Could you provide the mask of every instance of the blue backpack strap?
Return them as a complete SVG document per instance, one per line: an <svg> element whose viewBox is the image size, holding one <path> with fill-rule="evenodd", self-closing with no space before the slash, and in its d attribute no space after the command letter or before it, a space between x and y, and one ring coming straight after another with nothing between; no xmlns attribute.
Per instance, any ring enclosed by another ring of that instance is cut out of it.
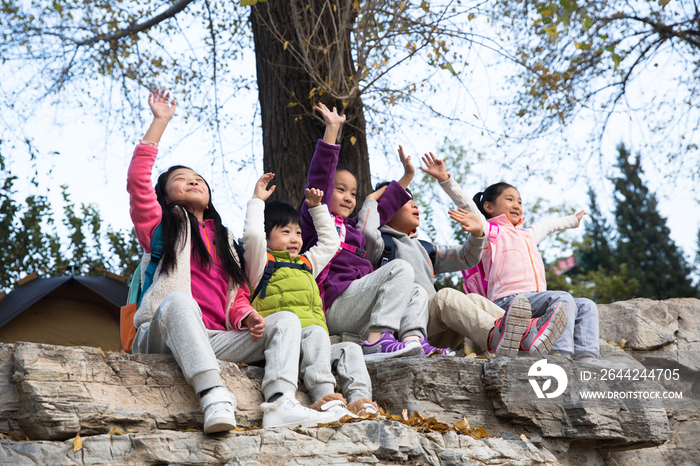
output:
<svg viewBox="0 0 700 466"><path fill-rule="evenodd" d="M270 279L276 270L283 268L291 268L301 270L312 273L311 267L306 262L301 264L281 261L277 261L275 257L268 253L268 261L262 277L259 283L250 299L252 303L259 295L262 300L266 297L266 289ZM302 258L303 261L306 258Z"/></svg>
<svg viewBox="0 0 700 466"><path fill-rule="evenodd" d="M393 237L387 233L382 233L381 236L384 243L384 248L379 266L380 267L385 265L390 261L395 259L395 249Z"/></svg>
<svg viewBox="0 0 700 466"><path fill-rule="evenodd" d="M433 266L434 267L435 266L436 258L436 252L433 243L423 240L419 240L419 241L426 251L428 255Z"/></svg>
<svg viewBox="0 0 700 466"><path fill-rule="evenodd" d="M144 281L141 290L137 306L140 306L141 300L153 282L154 275L164 250L164 242L161 224L159 224L154 231L151 241L151 258L147 267L144 273Z"/></svg>

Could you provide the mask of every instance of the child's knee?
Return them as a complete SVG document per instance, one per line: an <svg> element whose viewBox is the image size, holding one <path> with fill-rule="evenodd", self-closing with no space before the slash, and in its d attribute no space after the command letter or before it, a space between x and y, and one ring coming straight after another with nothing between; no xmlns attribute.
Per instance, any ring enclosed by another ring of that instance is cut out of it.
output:
<svg viewBox="0 0 700 466"><path fill-rule="evenodd" d="M386 264L391 266L390 275L389 279L393 281L397 281L402 280L408 283L412 283L415 277L415 273L413 267L409 263L404 260L400 259L396 259Z"/></svg>
<svg viewBox="0 0 700 466"><path fill-rule="evenodd" d="M301 340L301 324L297 315L288 311L280 311L266 317L266 333L271 332L280 332L296 335L297 339Z"/></svg>
<svg viewBox="0 0 700 466"><path fill-rule="evenodd" d="M201 312L197 303L192 296L185 292L179 291L168 294L158 307L157 311L159 320L167 325L168 321L179 322L183 322L190 316L195 316L201 320Z"/></svg>

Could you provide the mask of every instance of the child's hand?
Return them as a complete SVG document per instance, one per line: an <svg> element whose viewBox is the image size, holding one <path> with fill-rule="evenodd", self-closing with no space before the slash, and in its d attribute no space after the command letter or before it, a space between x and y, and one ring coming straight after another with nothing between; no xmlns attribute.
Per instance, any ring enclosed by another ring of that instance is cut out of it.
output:
<svg viewBox="0 0 700 466"><path fill-rule="evenodd" d="M243 319L242 326L248 328L250 331L251 341L256 342L261 338L263 334L265 329L266 323L265 319L256 311L252 311Z"/></svg>
<svg viewBox="0 0 700 466"><path fill-rule="evenodd" d="M333 107L333 110L331 111L322 103L318 103L316 108L322 115L327 126L333 126L338 127L347 120L345 115L338 115L336 107Z"/></svg>
<svg viewBox="0 0 700 466"><path fill-rule="evenodd" d="M176 110L177 104L174 98L169 103L170 93L163 88L161 89L156 89L155 93L149 93L148 102L155 119L160 119L168 121L172 118Z"/></svg>
<svg viewBox="0 0 700 466"><path fill-rule="evenodd" d="M324 194L322 190L314 188L305 188L306 203L309 208L314 207L320 206L323 195Z"/></svg>
<svg viewBox="0 0 700 466"><path fill-rule="evenodd" d="M586 215L585 211L583 210L576 214L576 216L578 219L578 221L576 227L580 226L581 222L582 219L584 215Z"/></svg>
<svg viewBox="0 0 700 466"><path fill-rule="evenodd" d="M440 182L446 181L450 177L446 169L446 165L443 160L436 158L432 152L428 153L430 154L425 154L422 159L423 163L426 165L427 169L420 167L422 171L432 176Z"/></svg>
<svg viewBox="0 0 700 466"><path fill-rule="evenodd" d="M449 217L461 224L461 228L466 232L470 233L474 236L480 238L484 236L484 232L481 220L476 214L466 211L461 208L457 210L449 210Z"/></svg>
<svg viewBox="0 0 700 466"><path fill-rule="evenodd" d="M405 190L409 185L413 178L415 174L415 169L411 161L411 156L406 156L404 152L403 147L399 144L399 158L404 168L404 174L398 182Z"/></svg>
<svg viewBox="0 0 700 466"><path fill-rule="evenodd" d="M274 173L266 173L260 177L255 186L253 197L261 200L266 201L276 189L276 184L267 189L268 185L274 177Z"/></svg>
<svg viewBox="0 0 700 466"><path fill-rule="evenodd" d="M388 185L387 185L370 194L365 198L368 199L374 199L372 200L378 201L382 196L388 187Z"/></svg>

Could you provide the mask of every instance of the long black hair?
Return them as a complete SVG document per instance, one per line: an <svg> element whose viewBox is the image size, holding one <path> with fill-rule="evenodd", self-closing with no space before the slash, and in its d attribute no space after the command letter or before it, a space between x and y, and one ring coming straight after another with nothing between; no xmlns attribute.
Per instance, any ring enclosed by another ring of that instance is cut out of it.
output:
<svg viewBox="0 0 700 466"><path fill-rule="evenodd" d="M488 219L492 218L491 214L487 213L482 205L486 202L494 203L496 199L500 196L503 191L509 188L517 189L508 183L500 182L487 187L483 192L478 192L473 198L473 200L482 214Z"/></svg>
<svg viewBox="0 0 700 466"><path fill-rule="evenodd" d="M193 257L202 265L212 268L213 260L199 233L199 226L196 217L176 204L166 202L166 184L171 173L179 169L192 169L182 165L174 165L158 176L155 190L158 202L162 210L162 218L161 222L163 234L164 246L163 255L161 259L162 273L168 274L175 269L177 256L176 246L186 235L182 215L188 215ZM240 262L237 262L230 247L227 228L223 225L220 216L214 207L212 201L211 190L207 182L203 179L209 194L209 203L203 215L204 220L213 219L215 227L215 247L224 268L235 284L241 286L245 284L246 280L244 272L243 256L242 251L236 242L233 243ZM185 248L184 241L181 241L181 248Z"/></svg>

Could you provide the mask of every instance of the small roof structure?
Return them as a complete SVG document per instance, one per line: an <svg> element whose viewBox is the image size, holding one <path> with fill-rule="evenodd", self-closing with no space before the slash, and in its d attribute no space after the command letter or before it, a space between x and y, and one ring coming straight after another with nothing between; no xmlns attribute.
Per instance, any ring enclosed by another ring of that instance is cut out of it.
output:
<svg viewBox="0 0 700 466"><path fill-rule="evenodd" d="M67 275L48 278L40 278L33 274L19 281L14 290L0 300L0 342L11 343L18 341L26 341L70 346L81 345L100 347L106 350L119 351L121 347L119 328L120 307L125 304L128 292L128 285L123 277L108 273L107 276L89 276Z"/></svg>

